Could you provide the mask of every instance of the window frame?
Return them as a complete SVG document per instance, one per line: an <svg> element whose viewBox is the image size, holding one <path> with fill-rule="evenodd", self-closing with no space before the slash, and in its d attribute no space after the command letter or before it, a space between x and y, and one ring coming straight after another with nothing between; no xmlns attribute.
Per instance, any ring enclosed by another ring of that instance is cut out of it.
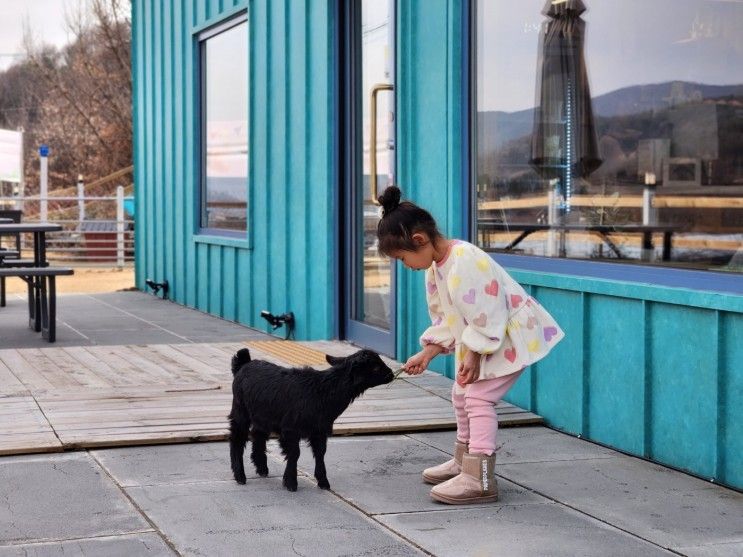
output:
<svg viewBox="0 0 743 557"><path fill-rule="evenodd" d="M604 262L566 258L554 258L532 255L516 255L501 253L488 253L492 258L505 267L517 270L542 272L554 275L571 276L610 280L675 288L684 288L693 290L743 295L743 273L697 270L633 263ZM477 109L476 94L477 67L476 36L477 25L476 0L463 0L462 35L462 61L463 75L462 84L463 112L461 116L463 169L462 174L462 229L468 241L473 241L477 238L476 229L477 215L476 198L473 194L473 178L476 174L476 140L475 113Z"/></svg>
<svg viewBox="0 0 743 557"><path fill-rule="evenodd" d="M196 148L196 163L198 180L195 185L195 227L194 241L221 244L227 241L229 245L236 245L240 247L248 247L250 221L249 214L250 182L250 141L251 135L250 108L250 52L248 52L248 65L245 69L248 79L247 95L248 111L248 157L246 173L246 223L245 230L236 230L201 226L205 210L206 182L206 106L203 101L206 97L206 74L205 45L207 40L227 31L244 23L248 37L246 48L250 46L250 28L247 10L241 7L237 13L229 14L218 21L195 30L193 34L194 42L195 75L197 84L196 104L198 131L195 135L199 138Z"/></svg>

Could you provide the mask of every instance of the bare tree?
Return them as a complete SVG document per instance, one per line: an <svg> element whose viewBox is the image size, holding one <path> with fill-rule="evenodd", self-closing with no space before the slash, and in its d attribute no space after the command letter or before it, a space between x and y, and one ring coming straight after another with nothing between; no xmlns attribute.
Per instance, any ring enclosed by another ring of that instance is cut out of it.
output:
<svg viewBox="0 0 743 557"><path fill-rule="evenodd" d="M50 189L73 185L78 174L82 174L90 181L132 165L131 68L130 64L131 30L127 0L80 0L76 9L66 14L65 22L73 40L60 51L37 43L28 27L24 31L24 43L28 64L33 70L34 88L25 99L36 108L36 119L27 123L26 131L33 146L26 163L26 176L30 178L27 191L35 189L37 180L33 180L37 173L35 146L41 143L49 143L52 153L50 160Z"/></svg>

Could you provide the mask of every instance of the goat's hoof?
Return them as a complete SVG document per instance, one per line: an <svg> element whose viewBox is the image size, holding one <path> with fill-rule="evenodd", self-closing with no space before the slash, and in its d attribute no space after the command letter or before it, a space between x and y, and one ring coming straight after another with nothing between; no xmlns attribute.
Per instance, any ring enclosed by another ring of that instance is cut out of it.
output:
<svg viewBox="0 0 743 557"><path fill-rule="evenodd" d="M295 480L290 480L284 479L283 482L284 487L289 491L294 492L298 491L297 490L297 481Z"/></svg>
<svg viewBox="0 0 743 557"><path fill-rule="evenodd" d="M261 468L256 468L256 471L259 476L264 478L268 476L269 472L268 468L267 467L263 467Z"/></svg>
<svg viewBox="0 0 743 557"><path fill-rule="evenodd" d="M330 489L330 485L327 479L323 479L325 480L318 480L318 484L317 484L320 489L322 489L326 490Z"/></svg>
<svg viewBox="0 0 743 557"><path fill-rule="evenodd" d="M236 474L235 475L235 481L239 484L243 485L246 484L246 476L243 474L240 475Z"/></svg>

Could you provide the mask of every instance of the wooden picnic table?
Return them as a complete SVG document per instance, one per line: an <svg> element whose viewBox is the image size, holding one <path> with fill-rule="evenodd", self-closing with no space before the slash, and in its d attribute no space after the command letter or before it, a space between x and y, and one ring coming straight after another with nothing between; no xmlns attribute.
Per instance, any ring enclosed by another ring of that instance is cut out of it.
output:
<svg viewBox="0 0 743 557"><path fill-rule="evenodd" d="M46 258L46 233L62 231L62 225L53 223L41 222L30 222L20 223L13 222L9 223L0 223L0 235L33 234L33 259L29 261L4 257L0 261L0 278L3 282L3 295L5 277L19 277L28 284L29 327L38 332L51 343L55 341L56 294L55 277L61 275L72 275L74 270L66 268L51 268Z"/></svg>
<svg viewBox="0 0 743 557"><path fill-rule="evenodd" d="M663 241L662 260L666 261L670 260L672 245L672 235L676 232L683 230L683 227L672 225L618 224L608 225L556 224L528 223L507 223L486 219L478 219L478 234L493 231L520 232L518 236L502 249L509 252L533 232L554 230L568 232L572 231L597 233L615 254L620 258L624 257L620 249L612 240L610 236L616 234L637 233L642 234L642 250L654 250L653 233L663 233ZM481 240L481 245L484 245L484 236Z"/></svg>

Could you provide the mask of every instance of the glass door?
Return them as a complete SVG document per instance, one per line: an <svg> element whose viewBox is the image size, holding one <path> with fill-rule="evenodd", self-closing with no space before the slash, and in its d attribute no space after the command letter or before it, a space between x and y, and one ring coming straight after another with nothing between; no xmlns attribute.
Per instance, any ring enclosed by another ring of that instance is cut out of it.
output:
<svg viewBox="0 0 743 557"><path fill-rule="evenodd" d="M345 243L345 280L344 335L346 339L389 355L395 355L394 326L395 318L394 273L391 261L377 254L376 231L379 215L378 197L394 180L394 132L395 128L394 77L395 60L394 37L395 0L354 0L340 3L343 11L344 35L341 47L344 74L342 98L344 107L342 151L344 163L344 177L343 181L345 214L343 239Z"/></svg>

